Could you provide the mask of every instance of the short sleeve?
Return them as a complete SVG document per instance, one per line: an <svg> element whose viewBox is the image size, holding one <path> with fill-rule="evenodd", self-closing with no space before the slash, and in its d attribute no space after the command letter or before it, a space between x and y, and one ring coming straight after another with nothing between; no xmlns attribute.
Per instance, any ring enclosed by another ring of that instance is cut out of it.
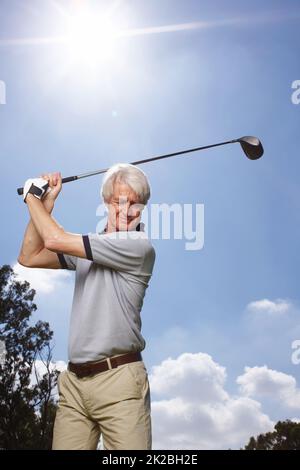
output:
<svg viewBox="0 0 300 470"><path fill-rule="evenodd" d="M61 253L57 253L58 258L61 265L62 269L75 270L76 270L77 262L77 257L74 256Z"/></svg>
<svg viewBox="0 0 300 470"><path fill-rule="evenodd" d="M131 231L133 232L115 232L107 234L92 233L87 235L82 235L87 259L104 266L119 271L130 272L138 275L143 267L145 258L151 245L147 237L143 233Z"/></svg>

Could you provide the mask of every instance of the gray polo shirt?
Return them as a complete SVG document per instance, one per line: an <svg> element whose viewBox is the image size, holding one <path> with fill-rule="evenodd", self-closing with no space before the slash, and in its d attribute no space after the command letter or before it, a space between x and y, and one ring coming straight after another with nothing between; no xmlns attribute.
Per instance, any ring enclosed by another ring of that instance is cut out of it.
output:
<svg viewBox="0 0 300 470"><path fill-rule="evenodd" d="M91 233L82 236L86 252L87 259L81 258L60 253L58 255L62 268L76 271L75 285L71 315L68 352L70 362L77 363L100 360L110 356L135 351L142 351L145 347L145 341L141 333L141 320L140 315L146 290L151 277L155 260L155 250L143 229L139 230L140 224L136 230L128 232L98 233Z"/></svg>

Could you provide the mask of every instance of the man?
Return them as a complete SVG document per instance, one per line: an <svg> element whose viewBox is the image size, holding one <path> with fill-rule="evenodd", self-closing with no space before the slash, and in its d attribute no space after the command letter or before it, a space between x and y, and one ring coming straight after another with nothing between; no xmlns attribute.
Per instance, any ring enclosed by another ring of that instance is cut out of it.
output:
<svg viewBox="0 0 300 470"><path fill-rule="evenodd" d="M141 334L141 323L140 314L145 293L151 277L155 259L154 248L144 232L141 221L141 213L150 196L150 188L146 175L138 168L129 164L116 164L106 173L101 192L109 213L104 232L82 235L66 232L51 215L55 201L62 187L62 180L60 172L25 181L23 197L28 207L31 219L26 230L18 261L26 267L77 270L70 325L68 370L60 374L58 382L59 404L54 427L53 449L96 449L101 433L106 450L151 449L152 441L151 431L150 394L148 376L141 353L146 344Z"/></svg>

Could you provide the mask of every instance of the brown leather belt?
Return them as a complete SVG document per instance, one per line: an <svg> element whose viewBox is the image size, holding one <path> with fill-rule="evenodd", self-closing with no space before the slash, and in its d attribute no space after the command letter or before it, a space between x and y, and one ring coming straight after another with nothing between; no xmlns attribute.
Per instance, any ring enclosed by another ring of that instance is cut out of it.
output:
<svg viewBox="0 0 300 470"><path fill-rule="evenodd" d="M89 362L80 364L68 363L68 369L76 374L80 378L97 374L98 373L106 371L124 364L143 360L140 352L132 352L115 357L107 358L99 362Z"/></svg>

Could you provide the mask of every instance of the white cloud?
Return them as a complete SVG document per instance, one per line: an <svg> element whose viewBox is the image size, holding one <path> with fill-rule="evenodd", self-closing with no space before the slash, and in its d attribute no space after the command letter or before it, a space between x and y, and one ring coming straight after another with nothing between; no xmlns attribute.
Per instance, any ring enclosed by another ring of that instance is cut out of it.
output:
<svg viewBox="0 0 300 470"><path fill-rule="evenodd" d="M193 401L211 402L226 399L228 396L223 388L224 383L226 379L226 373L225 368L214 362L209 355L202 353L193 354L185 353L174 360L170 358L166 359L158 366L152 367L151 384L152 392L161 395L169 397L175 396Z"/></svg>
<svg viewBox="0 0 300 470"><path fill-rule="evenodd" d="M291 307L291 303L283 299L278 299L274 301L272 301L268 299L264 299L256 301L250 302L247 306L248 311L252 312L265 313L271 315L275 314L276 315L284 314L288 313Z"/></svg>
<svg viewBox="0 0 300 470"><path fill-rule="evenodd" d="M225 368L216 363L208 354L200 353L195 354L185 353L174 359L169 358L153 368L149 377L151 386L151 393L157 396L157 400L152 400L153 434L153 449L211 449L236 448L243 447L248 441L251 435L256 435L273 429L274 424L268 416L262 412L260 403L252 398L241 396L231 396L224 388L226 377L226 372Z"/></svg>
<svg viewBox="0 0 300 470"><path fill-rule="evenodd" d="M43 375L47 373L47 369L45 363L41 360L36 360L34 363L34 367L32 368L30 380L30 384L31 386L37 383L37 379L39 382L43 377ZM60 360L55 362L50 362L49 367L50 372L57 370L56 371L62 372L67 369L67 365L65 361ZM54 391L54 395L56 399L58 399L57 390L55 389Z"/></svg>
<svg viewBox="0 0 300 470"><path fill-rule="evenodd" d="M56 370L61 372L67 369L67 365L65 361L59 360L55 362L50 362L49 367L49 369L52 373L52 371ZM35 366L38 377L41 378L47 371L47 369L45 363L41 360L36 360L35 362Z"/></svg>
<svg viewBox="0 0 300 470"><path fill-rule="evenodd" d="M23 281L25 280L29 282L31 287L37 291L37 294L47 294L52 293L55 289L63 286L68 280L72 279L72 275L69 271L61 269L47 269L31 268L27 268L23 266L18 263L14 263L13 268L14 272L18 275L18 280Z"/></svg>
<svg viewBox="0 0 300 470"><path fill-rule="evenodd" d="M237 378L237 382L240 386L240 393L249 397L268 397L278 401L283 405L288 407L300 409L300 390L297 386L296 380L293 376L274 370L270 369L265 365L261 367L245 367L245 373Z"/></svg>

